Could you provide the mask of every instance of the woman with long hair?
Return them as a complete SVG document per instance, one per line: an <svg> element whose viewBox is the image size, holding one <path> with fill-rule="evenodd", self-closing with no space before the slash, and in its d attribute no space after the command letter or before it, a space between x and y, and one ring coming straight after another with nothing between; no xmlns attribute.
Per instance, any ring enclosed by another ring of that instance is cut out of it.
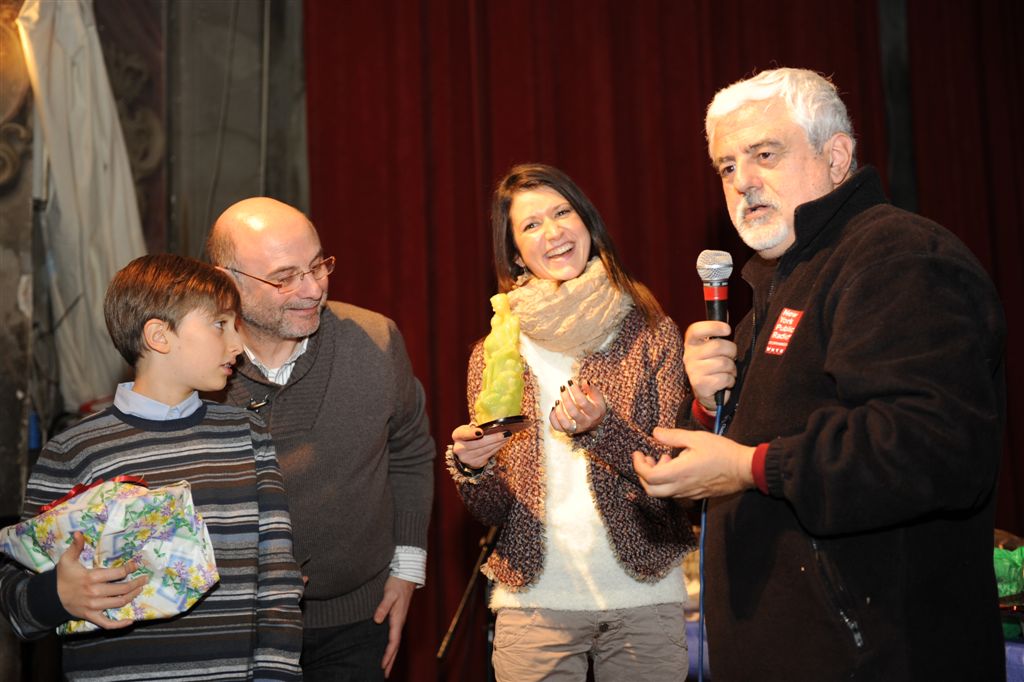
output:
<svg viewBox="0 0 1024 682"><path fill-rule="evenodd" d="M682 341L676 325L665 315L652 293L622 268L600 214L579 187L562 171L542 164L517 165L497 184L492 209L493 246L498 284L519 324L518 349L524 364L521 410L525 428L490 431L479 426L476 405L485 369L483 340L475 345L469 363L467 389L471 422L455 429L447 453L448 468L469 511L483 523L502 527L484 572L494 583L490 605L497 613L493 661L498 681L584 680L591 664L598 679L685 680L688 662L683 608L687 597L680 560L695 545L687 517L675 503L646 495L633 469L631 455L636 449L657 458L671 453L650 436L656 426L673 426L683 395Z"/></svg>

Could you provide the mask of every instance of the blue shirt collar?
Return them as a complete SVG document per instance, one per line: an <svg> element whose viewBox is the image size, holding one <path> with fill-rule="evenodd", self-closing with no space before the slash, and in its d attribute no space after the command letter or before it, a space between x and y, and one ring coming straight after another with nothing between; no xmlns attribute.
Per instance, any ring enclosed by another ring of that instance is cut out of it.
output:
<svg viewBox="0 0 1024 682"><path fill-rule="evenodd" d="M202 405L202 401L199 397L197 392L193 391L186 399L174 406L169 406L133 391L134 382L126 382L118 385L114 397L114 406L118 409L127 414L154 421L165 421L187 417L196 412Z"/></svg>

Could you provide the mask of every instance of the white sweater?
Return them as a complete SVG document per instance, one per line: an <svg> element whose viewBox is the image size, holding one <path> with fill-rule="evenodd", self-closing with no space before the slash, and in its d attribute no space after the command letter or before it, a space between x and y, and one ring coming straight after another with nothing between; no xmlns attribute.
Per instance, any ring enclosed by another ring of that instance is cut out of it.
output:
<svg viewBox="0 0 1024 682"><path fill-rule="evenodd" d="M574 377L573 357L543 349L521 333L520 352L537 380L541 417L544 421L542 436L546 471L544 568L536 584L518 591L508 591L499 583L492 592L490 608L541 608L563 610L609 610L664 603L686 603L686 592L681 565L674 568L660 581L652 584L639 582L628 575L616 560L589 484L584 453L572 451L568 435L552 429L546 417L555 401L561 399L560 388Z"/></svg>

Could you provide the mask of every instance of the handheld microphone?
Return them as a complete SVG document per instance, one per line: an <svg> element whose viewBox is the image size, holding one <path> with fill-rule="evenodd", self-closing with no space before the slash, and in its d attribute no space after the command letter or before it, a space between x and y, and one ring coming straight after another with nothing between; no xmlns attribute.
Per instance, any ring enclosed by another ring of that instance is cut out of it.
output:
<svg viewBox="0 0 1024 682"><path fill-rule="evenodd" d="M731 254L725 251L711 250L704 250L699 254L696 265L697 272L703 283L707 319L717 321L728 321L728 280L732 273L733 265ZM716 405L722 405L724 396L724 389L715 393Z"/></svg>
<svg viewBox="0 0 1024 682"><path fill-rule="evenodd" d="M699 254L696 264L697 272L703 283L705 304L708 320L727 322L728 281L733 269L732 257L727 251L705 250ZM705 592L704 571L704 540L707 534L707 499L703 500L701 507L701 529L699 545L699 558L700 591L698 633L698 678L703 681L704 657L704 596ZM725 389L715 392L716 411L714 432L719 435L722 431L721 416Z"/></svg>

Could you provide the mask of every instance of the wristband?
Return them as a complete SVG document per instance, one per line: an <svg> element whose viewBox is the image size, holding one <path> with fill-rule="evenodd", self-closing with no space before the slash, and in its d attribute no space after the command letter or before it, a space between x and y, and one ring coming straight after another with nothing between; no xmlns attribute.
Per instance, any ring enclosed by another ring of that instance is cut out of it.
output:
<svg viewBox="0 0 1024 682"><path fill-rule="evenodd" d="M448 444L446 451L446 457L461 475L471 478L478 476L484 471L486 467L476 468L471 467L465 464L454 454L454 445Z"/></svg>
<svg viewBox="0 0 1024 682"><path fill-rule="evenodd" d="M715 424L715 414L707 411L695 396L692 401L691 412L692 416L697 423L706 429L710 431L714 430Z"/></svg>

